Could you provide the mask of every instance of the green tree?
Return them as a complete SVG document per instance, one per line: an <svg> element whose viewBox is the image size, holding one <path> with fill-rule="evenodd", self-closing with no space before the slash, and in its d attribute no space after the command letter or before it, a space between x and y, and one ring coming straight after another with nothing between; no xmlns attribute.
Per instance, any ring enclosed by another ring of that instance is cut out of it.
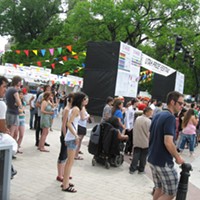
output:
<svg viewBox="0 0 200 200"><path fill-rule="evenodd" d="M199 74L200 69L198 65L200 61L198 57L199 53L199 20L198 16L200 4L198 0L105 0L65 0L63 5L59 0L44 1L34 0L30 1L26 0L22 0L17 4L10 0L2 0L0 3L0 34L7 34L13 36L17 42L12 49L37 48L62 46L68 44L73 45L74 51L79 52L86 50L87 41L123 41L141 50L150 56L178 70L186 75L186 92L198 92L193 85L197 85L197 79L194 78L194 74ZM188 63L183 63L183 53L177 51L174 57L174 49L175 39L178 34L184 38L183 43L184 47L189 48L190 52L196 57L195 61L196 71L188 67ZM74 59L72 66L68 63L61 67L54 70L57 74L68 70L72 72L75 68L80 66L84 59L81 58L79 63ZM59 19L58 14L61 12L67 12L67 18L63 21ZM8 55L6 59L17 59ZM19 32L18 27L21 27Z"/></svg>
<svg viewBox="0 0 200 200"><path fill-rule="evenodd" d="M1 0L0 5L0 35L9 35L15 38L15 41L21 44L25 43L29 43L33 40L37 39L45 30L51 23L54 18L58 18L58 14L60 13L59 7L61 4L61 0L41 0L43 1L37 0L32 0L31 2L28 0L12 1L14 0Z"/></svg>

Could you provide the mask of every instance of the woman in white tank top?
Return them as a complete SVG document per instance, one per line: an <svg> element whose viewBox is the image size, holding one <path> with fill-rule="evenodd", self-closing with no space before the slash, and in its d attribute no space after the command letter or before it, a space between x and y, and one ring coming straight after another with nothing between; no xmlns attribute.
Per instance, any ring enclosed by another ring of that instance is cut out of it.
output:
<svg viewBox="0 0 200 200"><path fill-rule="evenodd" d="M78 122L78 135L80 139L80 141L77 148L75 158L75 160L83 160L83 158L79 156L79 152L80 154L84 154L80 151L82 141L84 137L87 133L87 121L90 116L87 111L85 106L87 105L89 101L88 97L87 96L83 103L83 107L80 113L80 120Z"/></svg>
<svg viewBox="0 0 200 200"><path fill-rule="evenodd" d="M69 192L73 192L71 193L77 192L75 189L73 184L69 183L69 179L71 171L73 164L77 146L79 142L78 129L78 122L80 118L80 112L84 104L84 103L86 96L84 93L78 92L74 94L74 95L72 103L72 107L70 111L69 110L69 115L67 125L67 132L65 138L65 143L67 146L67 153L68 157L65 165L63 182L62 189L62 191Z"/></svg>

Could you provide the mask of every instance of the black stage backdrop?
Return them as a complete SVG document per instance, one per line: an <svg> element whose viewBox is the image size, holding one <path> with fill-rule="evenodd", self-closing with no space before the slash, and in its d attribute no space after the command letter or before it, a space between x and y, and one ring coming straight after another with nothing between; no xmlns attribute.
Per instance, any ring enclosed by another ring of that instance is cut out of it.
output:
<svg viewBox="0 0 200 200"><path fill-rule="evenodd" d="M87 107L88 112L93 115L101 116L102 114L103 108L105 105L106 100L108 96L114 97L116 81L117 76L120 42L89 42L87 45L86 68L85 66L83 87L82 91L86 93L89 97L89 103Z"/></svg>
<svg viewBox="0 0 200 200"><path fill-rule="evenodd" d="M168 93L172 91L174 91L175 87L176 77L176 72L175 72L167 77L158 74L154 74L153 84L152 93L152 97L153 99L157 99L159 101L166 102L166 98Z"/></svg>

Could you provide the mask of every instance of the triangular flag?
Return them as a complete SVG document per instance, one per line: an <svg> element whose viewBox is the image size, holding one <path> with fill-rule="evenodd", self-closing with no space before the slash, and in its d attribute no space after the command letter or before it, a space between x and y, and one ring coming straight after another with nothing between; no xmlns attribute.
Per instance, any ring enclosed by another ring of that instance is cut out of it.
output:
<svg viewBox="0 0 200 200"><path fill-rule="evenodd" d="M41 61L37 61L37 64L40 68L42 65Z"/></svg>
<svg viewBox="0 0 200 200"><path fill-rule="evenodd" d="M53 63L51 65L53 70L54 68L55 70L55 63Z"/></svg>
<svg viewBox="0 0 200 200"><path fill-rule="evenodd" d="M59 61L60 64L64 65L64 62L63 61Z"/></svg>
<svg viewBox="0 0 200 200"><path fill-rule="evenodd" d="M85 64L83 63L82 62L82 67L85 68Z"/></svg>
<svg viewBox="0 0 200 200"><path fill-rule="evenodd" d="M81 53L85 56L86 56L86 52Z"/></svg>
<svg viewBox="0 0 200 200"><path fill-rule="evenodd" d="M24 52L28 58L29 55L29 50L24 50Z"/></svg>
<svg viewBox="0 0 200 200"><path fill-rule="evenodd" d="M32 50L35 55L38 55L38 50Z"/></svg>
<svg viewBox="0 0 200 200"><path fill-rule="evenodd" d="M72 50L72 55L76 55L77 53L73 51Z"/></svg>
<svg viewBox="0 0 200 200"><path fill-rule="evenodd" d="M54 48L50 48L49 51L52 56L54 55Z"/></svg>
<svg viewBox="0 0 200 200"><path fill-rule="evenodd" d="M22 52L19 50L14 51L18 54L20 54Z"/></svg>
<svg viewBox="0 0 200 200"><path fill-rule="evenodd" d="M66 76L67 75L71 74L69 72L65 72Z"/></svg>
<svg viewBox="0 0 200 200"><path fill-rule="evenodd" d="M67 56L62 57L63 60L66 61L67 61Z"/></svg>
<svg viewBox="0 0 200 200"><path fill-rule="evenodd" d="M62 52L62 47L58 47L57 49L59 54L63 53Z"/></svg>
<svg viewBox="0 0 200 200"><path fill-rule="evenodd" d="M17 68L17 64L13 64L14 67Z"/></svg>
<svg viewBox="0 0 200 200"><path fill-rule="evenodd" d="M74 57L75 60L76 58L78 61L78 55L76 55L72 57Z"/></svg>
<svg viewBox="0 0 200 200"><path fill-rule="evenodd" d="M21 63L20 66L23 66L23 63Z"/></svg>
<svg viewBox="0 0 200 200"><path fill-rule="evenodd" d="M41 49L41 52L42 56L45 56L46 50L45 49Z"/></svg>
<svg viewBox="0 0 200 200"><path fill-rule="evenodd" d="M73 46L69 45L65 47L71 52L72 51L72 47Z"/></svg>
<svg viewBox="0 0 200 200"><path fill-rule="evenodd" d="M45 60L45 62L51 62L49 60Z"/></svg>

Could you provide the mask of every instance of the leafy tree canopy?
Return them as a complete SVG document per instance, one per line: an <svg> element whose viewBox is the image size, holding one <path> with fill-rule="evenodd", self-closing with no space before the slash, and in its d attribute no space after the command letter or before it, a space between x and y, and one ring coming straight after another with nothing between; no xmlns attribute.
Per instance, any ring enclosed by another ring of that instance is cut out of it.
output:
<svg viewBox="0 0 200 200"><path fill-rule="evenodd" d="M62 46L68 44L73 45L74 50L78 52L86 49L87 41L122 41L141 50L150 56L184 73L186 77L185 88L185 93L197 92L198 82L198 77L194 78L194 75L200 75L199 58L199 18L198 16L200 4L199 0L105 0L31 0L22 0L18 1L10 0L1 0L0 5L0 35L10 35L15 39L15 43L12 49L37 48ZM190 51L191 54L195 56L195 63L196 69L194 70L188 67L188 63L183 63L183 53L177 51L175 56L174 53L175 37L180 34L183 38L183 46ZM70 69L67 62L64 67L55 69L56 73L74 69L75 65L80 66L84 59L83 57L79 63L75 61ZM8 53L3 59L15 62L18 59ZM67 16L65 20L61 19L59 14L65 12ZM23 62L25 58L21 57L19 60Z"/></svg>

